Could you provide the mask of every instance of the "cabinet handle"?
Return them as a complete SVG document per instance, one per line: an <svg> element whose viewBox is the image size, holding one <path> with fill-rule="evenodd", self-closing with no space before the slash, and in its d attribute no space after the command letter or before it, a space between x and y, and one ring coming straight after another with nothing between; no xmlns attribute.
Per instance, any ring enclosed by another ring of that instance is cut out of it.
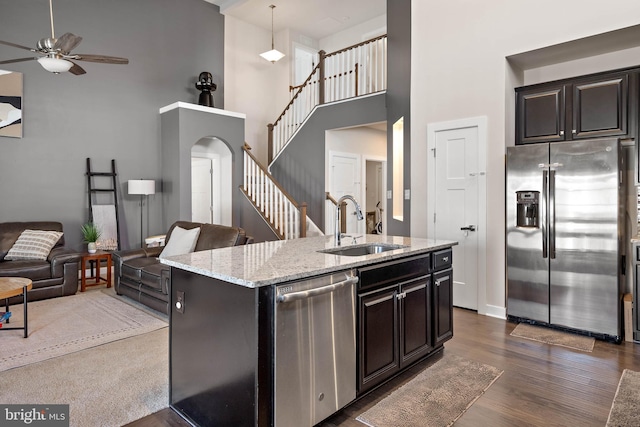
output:
<svg viewBox="0 0 640 427"><path fill-rule="evenodd" d="M564 136L564 132L562 129L559 133L560 136Z"/></svg>
<svg viewBox="0 0 640 427"><path fill-rule="evenodd" d="M396 297L398 300L402 299L406 297L406 292L401 292L396 295Z"/></svg>
<svg viewBox="0 0 640 427"><path fill-rule="evenodd" d="M572 134L577 134L577 132L574 128L572 131Z"/></svg>
<svg viewBox="0 0 640 427"><path fill-rule="evenodd" d="M447 262L449 261L449 257L443 257L442 260L443 262Z"/></svg>
<svg viewBox="0 0 640 427"><path fill-rule="evenodd" d="M445 281L450 279L450 276L444 276L444 277L435 281L436 286L439 287L442 281Z"/></svg>

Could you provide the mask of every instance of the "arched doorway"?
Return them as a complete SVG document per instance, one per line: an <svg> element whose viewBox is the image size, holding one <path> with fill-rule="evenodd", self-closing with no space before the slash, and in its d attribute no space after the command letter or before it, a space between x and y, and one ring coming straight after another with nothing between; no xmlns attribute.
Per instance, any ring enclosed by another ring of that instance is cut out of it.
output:
<svg viewBox="0 0 640 427"><path fill-rule="evenodd" d="M225 142L215 137L203 137L191 148L191 179L192 221L198 222L219 224L232 226L232 182L230 178L232 174L232 152Z"/></svg>

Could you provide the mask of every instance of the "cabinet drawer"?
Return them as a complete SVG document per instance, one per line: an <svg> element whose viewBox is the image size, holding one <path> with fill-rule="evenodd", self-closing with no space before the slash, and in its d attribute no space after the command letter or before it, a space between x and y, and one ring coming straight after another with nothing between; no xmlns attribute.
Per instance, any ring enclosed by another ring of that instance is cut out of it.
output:
<svg viewBox="0 0 640 427"><path fill-rule="evenodd" d="M371 289L383 286L392 283L396 283L428 274L431 270L431 259L429 254L411 258L377 264L359 269L359 277L358 290L364 290Z"/></svg>
<svg viewBox="0 0 640 427"><path fill-rule="evenodd" d="M634 244L635 252L635 259L636 261L640 261L640 244Z"/></svg>
<svg viewBox="0 0 640 427"><path fill-rule="evenodd" d="M439 251L433 253L433 271L437 271L445 269L450 268L452 264L452 249L447 249Z"/></svg>

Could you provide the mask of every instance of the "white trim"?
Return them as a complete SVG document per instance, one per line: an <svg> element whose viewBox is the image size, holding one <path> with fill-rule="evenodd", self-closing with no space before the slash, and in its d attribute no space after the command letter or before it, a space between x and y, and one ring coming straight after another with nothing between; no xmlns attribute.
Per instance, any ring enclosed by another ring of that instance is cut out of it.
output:
<svg viewBox="0 0 640 427"><path fill-rule="evenodd" d="M486 316L493 317L501 319L506 319L506 307L502 307L490 305L487 304L485 307L486 307L486 312L484 313Z"/></svg>
<svg viewBox="0 0 640 427"><path fill-rule="evenodd" d="M386 235L386 230L387 228L385 224L388 224L385 214L386 210L386 197L387 185L386 181L387 177L387 158L382 156L377 156L366 154L362 154L361 171L361 196L362 202L361 204L365 213L365 222L366 220L366 212L375 209L375 206L369 207L366 203L366 161L382 162L383 183L383 192L382 190L383 198L381 201L383 204L383 210L382 218L383 228L382 235ZM365 232L366 230L366 221L365 223Z"/></svg>
<svg viewBox="0 0 640 427"><path fill-rule="evenodd" d="M435 161L431 150L435 149L436 137L437 132L473 127L478 128L478 199L479 203L478 222L478 292L477 301L479 314L492 315L494 308L486 303L487 279L487 236L486 232L487 226L487 190L486 186L487 178L487 146L488 124L486 116L475 117L444 122L427 124L427 168L428 172L427 209L427 221L432 225L432 219L435 212L435 191L433 187L435 182ZM427 237L433 237L433 227L427 227ZM506 314L506 308L501 308L504 313L502 319Z"/></svg>
<svg viewBox="0 0 640 427"><path fill-rule="evenodd" d="M177 102L163 107L159 110L160 114L179 108L181 108L204 112L233 117L244 119L246 119L246 114L234 112L226 110L210 107L194 104L183 102Z"/></svg>

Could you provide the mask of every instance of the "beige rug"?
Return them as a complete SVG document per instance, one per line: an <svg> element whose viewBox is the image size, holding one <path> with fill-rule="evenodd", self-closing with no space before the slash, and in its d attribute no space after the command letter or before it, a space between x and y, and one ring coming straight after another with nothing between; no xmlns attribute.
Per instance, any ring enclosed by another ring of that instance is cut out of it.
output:
<svg viewBox="0 0 640 427"><path fill-rule="evenodd" d="M622 374L612 405L606 425L608 427L635 427L640 426L640 372L637 372L625 369Z"/></svg>
<svg viewBox="0 0 640 427"><path fill-rule="evenodd" d="M371 408L356 418L360 422L372 427L437 427L450 426L499 378L503 371L491 366L468 360L458 356L445 353L442 359L426 369Z"/></svg>
<svg viewBox="0 0 640 427"><path fill-rule="evenodd" d="M510 335L553 345L561 346L577 350L588 352L592 352L594 347L595 342L595 338L556 330L546 327L532 325L525 323L519 323Z"/></svg>
<svg viewBox="0 0 640 427"><path fill-rule="evenodd" d="M10 330L0 331L0 371L3 371L56 357L163 328L167 326L167 322L121 301L117 298L98 291L89 291L75 295L32 302L28 304L29 328L29 336L25 340L22 330ZM10 326L23 326L22 304L9 307L12 314Z"/></svg>
<svg viewBox="0 0 640 427"><path fill-rule="evenodd" d="M5 371L0 373L0 403L5 404L69 404L71 427L118 427L168 407L168 327L155 331L102 345L56 358Z"/></svg>

